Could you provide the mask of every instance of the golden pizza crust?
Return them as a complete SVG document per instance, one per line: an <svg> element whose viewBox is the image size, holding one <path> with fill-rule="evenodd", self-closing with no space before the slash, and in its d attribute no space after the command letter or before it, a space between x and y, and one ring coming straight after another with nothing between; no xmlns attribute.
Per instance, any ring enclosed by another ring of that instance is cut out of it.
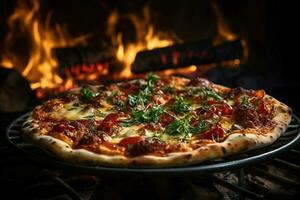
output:
<svg viewBox="0 0 300 200"><path fill-rule="evenodd" d="M288 106L270 96L267 95L263 98L274 103L275 113L273 120L277 125L270 131L264 134L242 133L244 134L234 133L228 136L225 141L218 143L212 143L189 152L180 152L170 153L164 156L145 155L134 157L128 157L121 155L107 155L99 154L83 149L73 149L65 142L50 136L44 135L39 128L38 121L32 118L31 114L23 125L23 136L34 143L39 146L44 150L53 154L60 159L71 162L92 165L119 166L137 166L156 167L179 166L189 165L213 159L235 154L254 149L265 147L273 143L287 128L292 116L292 111ZM171 78L174 84L178 83L187 84L186 79L175 77L177 78ZM229 88L220 85L214 84L215 89L226 90Z"/></svg>

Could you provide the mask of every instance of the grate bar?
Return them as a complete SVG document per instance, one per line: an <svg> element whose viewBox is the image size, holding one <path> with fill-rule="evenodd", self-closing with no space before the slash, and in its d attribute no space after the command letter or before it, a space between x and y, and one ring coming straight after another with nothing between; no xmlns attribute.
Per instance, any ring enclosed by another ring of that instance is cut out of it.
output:
<svg viewBox="0 0 300 200"><path fill-rule="evenodd" d="M291 150L290 151L290 152L299 156L300 158L300 151L293 149Z"/></svg>
<svg viewBox="0 0 300 200"><path fill-rule="evenodd" d="M63 180L57 176L52 174L52 173L46 170L44 170L44 173L52 179L53 181L54 182L62 187L63 187L73 200L84 200L72 187Z"/></svg>
<svg viewBox="0 0 300 200"><path fill-rule="evenodd" d="M275 162L281 166L282 167L287 167L294 170L299 171L300 171L300 166L297 165L286 161L281 159L275 158L274 157L273 162Z"/></svg>
<svg viewBox="0 0 300 200"><path fill-rule="evenodd" d="M283 177L279 176L277 176L268 172L255 167L253 167L249 169L246 169L248 173L254 175L259 176L261 177L269 180L275 182L285 185L294 186L299 186L300 184L300 183Z"/></svg>
<svg viewBox="0 0 300 200"><path fill-rule="evenodd" d="M297 129L296 130L292 130L284 133L281 135L285 137L287 136L290 136L298 133L300 131Z"/></svg>
<svg viewBox="0 0 300 200"><path fill-rule="evenodd" d="M233 191L239 193L237 194L243 195L250 198L255 199L262 199L265 197L262 195L260 195L253 192L237 185L233 184L230 183L219 178L215 176L214 175L213 179L215 182L215 183L227 188Z"/></svg>

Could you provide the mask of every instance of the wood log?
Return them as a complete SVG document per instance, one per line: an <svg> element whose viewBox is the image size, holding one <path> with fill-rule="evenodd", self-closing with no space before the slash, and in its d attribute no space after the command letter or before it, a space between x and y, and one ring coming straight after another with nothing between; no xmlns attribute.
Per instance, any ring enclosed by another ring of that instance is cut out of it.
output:
<svg viewBox="0 0 300 200"><path fill-rule="evenodd" d="M243 48L240 40L237 40L229 42L225 42L218 45L214 46L211 39L206 39L198 42L182 44L161 48L154 49L152 50L142 51L137 54L131 70L135 73L142 73L159 70L172 69L193 65L197 65L213 63L235 59L239 59L243 57Z"/></svg>
<svg viewBox="0 0 300 200"><path fill-rule="evenodd" d="M85 47L79 46L81 47L72 47L60 48L56 48L52 50L52 54L54 55L58 62L59 68L59 75L63 76L68 73L75 77L80 74L87 73L94 73L107 67L108 64L114 60L114 56L111 50L101 48L91 47Z"/></svg>

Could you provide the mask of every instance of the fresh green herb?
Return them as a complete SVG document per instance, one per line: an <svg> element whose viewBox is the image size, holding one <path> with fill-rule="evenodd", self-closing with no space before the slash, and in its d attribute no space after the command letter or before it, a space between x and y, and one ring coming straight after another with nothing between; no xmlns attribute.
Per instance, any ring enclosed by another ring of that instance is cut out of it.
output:
<svg viewBox="0 0 300 200"><path fill-rule="evenodd" d="M172 122L167 126L166 127L165 132L169 135L188 135L190 132L190 128L189 121L190 123L190 118L186 117L182 118L184 119L179 119L175 120Z"/></svg>
<svg viewBox="0 0 300 200"><path fill-rule="evenodd" d="M176 113L179 114L183 114L189 111L190 109L191 103L186 100L182 97L175 97L175 103L172 105L171 110Z"/></svg>
<svg viewBox="0 0 300 200"><path fill-rule="evenodd" d="M141 106L143 107L141 108L145 108L145 106L150 100L150 96L145 94L144 92L140 91L139 92L133 95L128 95L128 102L130 106L135 107L140 105Z"/></svg>
<svg viewBox="0 0 300 200"><path fill-rule="evenodd" d="M160 115L164 113L164 110L162 106L153 106L153 108L147 111L140 110L136 110L131 113L131 118L128 119L123 122L122 125L126 127L133 125L131 124L142 123L148 123L152 122L156 123L159 121L160 117Z"/></svg>
<svg viewBox="0 0 300 200"><path fill-rule="evenodd" d="M203 120L204 121L200 121L195 127L191 127L190 130L191 133L200 133L204 132L208 130L208 122Z"/></svg>
<svg viewBox="0 0 300 200"><path fill-rule="evenodd" d="M149 74L147 77L147 84L144 85L141 90L137 92L138 93L132 95L128 95L128 104L133 107L135 107L139 106L143 109L144 109L151 99L152 93L154 89L156 83L159 78L160 77L154 74Z"/></svg>
<svg viewBox="0 0 300 200"><path fill-rule="evenodd" d="M244 96L242 96L241 99L241 105L243 105L249 108L253 108L254 110L255 106L255 105L250 102L248 97Z"/></svg>
<svg viewBox="0 0 300 200"><path fill-rule="evenodd" d="M192 95L199 95L204 98L208 98L209 97L215 100L218 100L219 101L224 99L214 91L212 89L204 87L201 88L194 88L190 89L189 94Z"/></svg>
<svg viewBox="0 0 300 200"><path fill-rule="evenodd" d="M144 113L143 116L144 119L142 121L148 122L152 122L157 123L159 121L160 117L160 115L164 113L164 110L162 106L153 106L153 108Z"/></svg>
<svg viewBox="0 0 300 200"><path fill-rule="evenodd" d="M156 84L159 79L159 76L156 75L152 73L148 75L147 78L147 84L142 87L143 94L144 92L146 95L150 95L153 91Z"/></svg>
<svg viewBox="0 0 300 200"><path fill-rule="evenodd" d="M87 88L83 87L80 89L80 94L83 99L83 100L88 101L92 100L93 98L99 96L100 93L98 92L94 92Z"/></svg>
<svg viewBox="0 0 300 200"><path fill-rule="evenodd" d="M160 78L160 77L155 74L151 73L149 75L148 73L147 80L148 82L148 86L153 87L154 87L156 83Z"/></svg>
<svg viewBox="0 0 300 200"><path fill-rule="evenodd" d="M188 116L185 117L181 119L178 119L172 122L167 126L165 130L166 134L171 135L178 137L182 140L185 141L193 135L193 134L202 133L208 130L209 129L209 125L207 121L200 121L195 127L191 127L190 124L190 120L192 119Z"/></svg>

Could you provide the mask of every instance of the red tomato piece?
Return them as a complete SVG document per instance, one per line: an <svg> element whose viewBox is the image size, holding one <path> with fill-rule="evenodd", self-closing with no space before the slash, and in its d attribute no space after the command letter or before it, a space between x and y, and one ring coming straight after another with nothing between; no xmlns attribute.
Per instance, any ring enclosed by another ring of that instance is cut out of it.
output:
<svg viewBox="0 0 300 200"><path fill-rule="evenodd" d="M117 148L115 144L108 142L104 141L106 142L102 142L101 145L102 145L109 149L113 150L117 150Z"/></svg>
<svg viewBox="0 0 300 200"><path fill-rule="evenodd" d="M173 121L174 121L174 117L171 116L171 115L164 113L166 114L162 114L160 117L160 122L163 127L167 126L169 124Z"/></svg>
<svg viewBox="0 0 300 200"><path fill-rule="evenodd" d="M112 134L112 129L113 125L116 125L120 123L120 122L119 118L123 115L119 113L112 113L108 115L107 115L102 122L100 126L100 130L101 130L109 134L109 135Z"/></svg>
<svg viewBox="0 0 300 200"><path fill-rule="evenodd" d="M119 143L119 145L122 146L126 147L130 144L135 144L143 140L143 137L139 136L131 136L133 137L129 137L122 139Z"/></svg>
<svg viewBox="0 0 300 200"><path fill-rule="evenodd" d="M204 133L200 136L203 140L204 139L214 140L218 138L223 138L225 133L223 129L219 124L215 124L210 130Z"/></svg>
<svg viewBox="0 0 300 200"><path fill-rule="evenodd" d="M76 130L74 126L72 126L67 123L62 123L55 125L52 130L52 132L63 132L67 130L71 132L74 132Z"/></svg>
<svg viewBox="0 0 300 200"><path fill-rule="evenodd" d="M270 115L270 112L266 106L264 102L260 102L257 107L257 112L262 115L266 116Z"/></svg>

